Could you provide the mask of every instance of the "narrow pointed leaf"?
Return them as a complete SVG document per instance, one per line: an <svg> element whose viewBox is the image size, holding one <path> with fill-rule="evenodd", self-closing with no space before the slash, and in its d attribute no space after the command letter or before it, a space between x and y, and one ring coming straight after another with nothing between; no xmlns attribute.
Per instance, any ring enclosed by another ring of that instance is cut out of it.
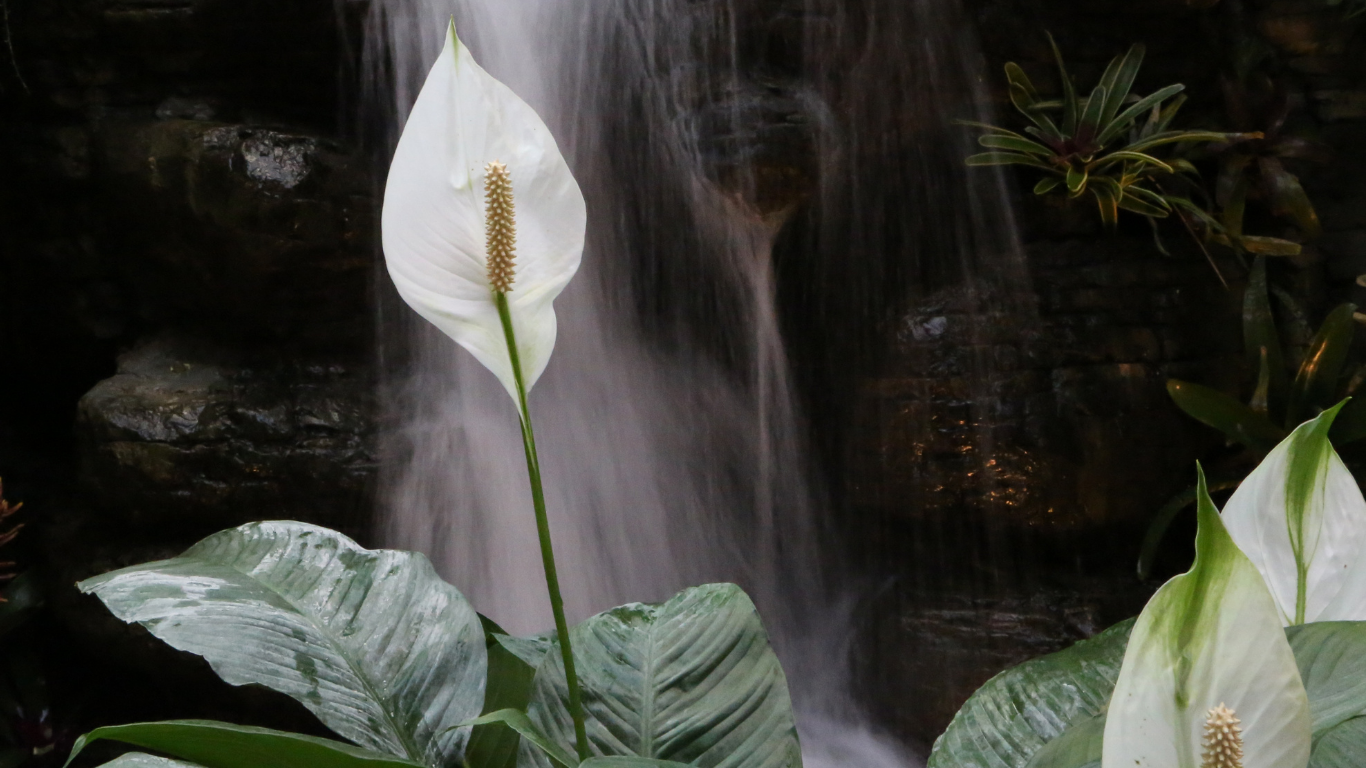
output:
<svg viewBox="0 0 1366 768"><path fill-rule="evenodd" d="M1290 382L1285 362L1279 335L1269 298L1266 258L1258 255L1254 261L1244 294L1242 322L1246 361L1249 367L1259 366L1264 353L1269 376L1268 399L1268 413L1281 413L1288 395Z"/></svg>
<svg viewBox="0 0 1366 768"><path fill-rule="evenodd" d="M1261 157L1258 162L1262 177L1266 182L1268 189L1270 206L1274 214L1291 219L1307 235L1312 238L1321 234L1321 225L1313 205L1297 177L1286 169L1279 159L1271 157Z"/></svg>
<svg viewBox="0 0 1366 768"><path fill-rule="evenodd" d="M1121 193L1117 183L1106 177L1097 177L1090 186L1090 190L1097 201L1100 217L1104 226L1113 229L1118 223L1118 198Z"/></svg>
<svg viewBox="0 0 1366 768"><path fill-rule="evenodd" d="M1065 179L1068 190L1074 196L1081 194L1085 189L1088 178L1088 174L1084 168L1073 165L1068 168Z"/></svg>
<svg viewBox="0 0 1366 768"><path fill-rule="evenodd" d="M1339 405L1297 428L1261 462L1229 500L1222 515L1230 534L1265 579L1285 625L1310 622L1366 619L1366 503L1355 481L1328 441L1328 435Z"/></svg>
<svg viewBox="0 0 1366 768"><path fill-rule="evenodd" d="M1062 179L1056 176L1046 176L1038 181L1033 189L1034 195L1045 195L1057 188L1062 183Z"/></svg>
<svg viewBox="0 0 1366 768"><path fill-rule="evenodd" d="M927 768L1025 768L1047 745L1078 727L1084 727L1104 711L1119 673L1124 651L1134 620L1130 619L1067 649L1026 662L996 675L973 694L934 744Z"/></svg>
<svg viewBox="0 0 1366 768"><path fill-rule="evenodd" d="M81 590L97 595L120 620L138 623L175 648L203 656L219 676L233 685L261 684L294 697L340 735L366 747L437 766L459 757L469 731L447 729L478 714L484 695L486 661L485 640L477 615L457 590L441 580L423 555L385 550L367 551L339 533L300 522L252 523L208 537L177 558L124 569L82 582Z"/></svg>
<svg viewBox="0 0 1366 768"><path fill-rule="evenodd" d="M1239 176L1229 190L1220 217L1225 228L1232 237L1242 237L1247 197L1250 187L1250 183L1246 176Z"/></svg>
<svg viewBox="0 0 1366 768"><path fill-rule="evenodd" d="M422 768L422 764L337 741L262 728L201 720L180 720L102 727L80 737L73 747L68 764L90 744L100 740L113 740L160 752L210 768L380 768Z"/></svg>
<svg viewBox="0 0 1366 768"><path fill-rule="evenodd" d="M1132 194L1132 188L1126 188L1124 196L1118 202L1119 208L1153 219L1167 218L1170 214L1170 210L1153 204Z"/></svg>
<svg viewBox="0 0 1366 768"><path fill-rule="evenodd" d="M1038 101L1038 94L1030 79L1021 67L1012 61L1005 64L1005 73L1009 84L1018 86L1033 101Z"/></svg>
<svg viewBox="0 0 1366 768"><path fill-rule="evenodd" d="M1076 136L1079 143L1090 144L1100 132L1100 121L1105 108L1106 91L1103 86L1097 86L1092 92L1085 103L1077 130Z"/></svg>
<svg viewBox="0 0 1366 768"><path fill-rule="evenodd" d="M986 135L979 138L979 144L985 148L1006 150L1038 155L1042 157L1049 157L1053 155L1052 150L1043 145L1025 138L1000 135Z"/></svg>
<svg viewBox="0 0 1366 768"><path fill-rule="evenodd" d="M584 199L548 128L527 104L481 68L456 36L453 25L410 114L390 167L382 214L382 241L388 270L400 295L419 314L455 340L495 374L516 402L516 386L504 333L488 276L484 213L484 167L491 161L504 162L510 173L516 209L516 276L507 297L527 390L539 379L551 356L557 329L553 303L579 268L587 219Z"/></svg>
<svg viewBox="0 0 1366 768"><path fill-rule="evenodd" d="M785 677L751 601L738 587L726 583L689 588L661 605L628 604L588 619L570 630L582 687L589 739L595 754L648 757L689 763L700 768L800 768L801 755ZM541 731L567 749L573 744L573 728L566 711L567 691L559 652L547 653L537 673L529 716Z"/></svg>
<svg viewBox="0 0 1366 768"><path fill-rule="evenodd" d="M1050 166L1031 155L1009 152L989 152L969 156L966 161L967 166L989 166L1017 164L1051 170Z"/></svg>
<svg viewBox="0 0 1366 768"><path fill-rule="evenodd" d="M1116 68L1113 78L1110 82L1101 81L1107 91L1106 105L1102 117L1102 124L1107 126L1114 120L1128 95L1144 59L1146 48L1141 44L1134 44L1127 52Z"/></svg>
<svg viewBox="0 0 1366 768"><path fill-rule="evenodd" d="M1286 434L1264 416L1230 396L1203 385L1171 379L1167 383L1168 392L1174 402L1188 415L1222 432L1232 440L1259 451L1271 451Z"/></svg>
<svg viewBox="0 0 1366 768"><path fill-rule="evenodd" d="M1066 69L1061 52L1051 33L1047 35L1058 69L1063 95L1063 103L1064 113L1062 129L1069 135L1075 135L1080 113L1078 99L1074 84Z"/></svg>
<svg viewBox="0 0 1366 768"><path fill-rule="evenodd" d="M561 768L574 768L580 764L578 758L567 749L551 740L534 724L523 710L508 708L489 713L464 724L478 727L499 724L526 738ZM515 765L515 750L513 765Z"/></svg>
<svg viewBox="0 0 1366 768"><path fill-rule="evenodd" d="M1230 538L1207 494L1203 474L1199 477L1196 558L1192 570L1167 582L1148 602L1135 625L1108 710L1104 737L1102 767L1200 766L1206 714L1218 705L1228 706L1242 720L1243 768L1293 768L1307 764L1311 745L1311 719L1307 696L1274 602L1256 568Z"/></svg>
<svg viewBox="0 0 1366 768"><path fill-rule="evenodd" d="M1325 407L1334 399L1356 328L1353 314L1356 310L1355 305L1347 303L1338 306L1326 318L1314 337L1291 387L1287 416L1287 425L1295 424L1314 415L1314 409Z"/></svg>
<svg viewBox="0 0 1366 768"><path fill-rule="evenodd" d="M1104 168L1116 162L1127 161L1134 162L1144 165L1150 165L1168 173L1176 172L1170 165L1150 155L1124 150L1107 154L1103 159L1096 164L1096 170Z"/></svg>
<svg viewBox="0 0 1366 768"><path fill-rule="evenodd" d="M1130 125L1137 118L1153 107L1184 90L1184 84L1173 84L1157 91L1120 112L1105 128L1103 132L1097 137L1097 143L1107 145L1121 135Z"/></svg>
<svg viewBox="0 0 1366 768"><path fill-rule="evenodd" d="M990 134L1020 138L1026 138L1020 134L1002 127L976 121L962 120L954 120L954 124L976 128L986 131Z"/></svg>

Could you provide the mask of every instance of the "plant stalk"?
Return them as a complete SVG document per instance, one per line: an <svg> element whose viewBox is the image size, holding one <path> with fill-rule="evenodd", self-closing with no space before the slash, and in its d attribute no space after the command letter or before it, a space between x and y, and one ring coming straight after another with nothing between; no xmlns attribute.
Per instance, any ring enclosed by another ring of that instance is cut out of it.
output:
<svg viewBox="0 0 1366 768"><path fill-rule="evenodd" d="M527 403L526 392L514 331L505 292L495 292L496 303L503 328L516 384L524 448L546 581L564 666L569 695L569 708L575 731L577 751L580 761L590 757L580 691L557 573L534 434Z"/></svg>

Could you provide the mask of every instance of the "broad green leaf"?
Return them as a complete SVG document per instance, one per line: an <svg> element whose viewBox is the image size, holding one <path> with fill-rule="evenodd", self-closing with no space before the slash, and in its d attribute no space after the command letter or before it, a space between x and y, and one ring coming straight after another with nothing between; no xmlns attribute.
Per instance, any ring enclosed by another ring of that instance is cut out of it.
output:
<svg viewBox="0 0 1366 768"><path fill-rule="evenodd" d="M1039 751L1074 727L1082 727L1104 711L1116 681L1133 623L1130 619L1059 652L1031 660L996 675L971 696L933 746L927 768L1025 768Z"/></svg>
<svg viewBox="0 0 1366 768"><path fill-rule="evenodd" d="M1015 151L1047 157L1053 156L1053 152L1050 148L1026 138L988 134L979 138L979 144L985 148Z"/></svg>
<svg viewBox="0 0 1366 768"><path fill-rule="evenodd" d="M1205 386L1170 378L1167 384L1167 390L1173 401L1188 415L1222 432L1231 439L1256 450L1264 452L1270 451L1286 434L1264 416L1230 396Z"/></svg>
<svg viewBox="0 0 1366 768"><path fill-rule="evenodd" d="M1106 718L1103 713L1084 720L1076 724L1035 753L1028 764L1028 768L1099 768L1102 757L1105 722Z"/></svg>
<svg viewBox="0 0 1366 768"><path fill-rule="evenodd" d="M1266 368L1269 376L1268 393L1268 413L1281 413L1289 390L1289 379L1284 360L1279 334L1269 300L1266 260L1265 256L1256 256L1244 294L1243 309L1243 333L1246 360L1250 369L1259 367L1265 349Z"/></svg>
<svg viewBox="0 0 1366 768"><path fill-rule="evenodd" d="M1343 367L1347 358L1356 328L1353 316L1356 306L1346 302L1331 311L1313 338L1291 387L1286 416L1288 427L1314 415L1316 409L1325 408L1334 401Z"/></svg>
<svg viewBox="0 0 1366 768"><path fill-rule="evenodd" d="M609 756L605 757L592 757L580 764L581 768L684 768L685 764L672 761L632 756Z"/></svg>
<svg viewBox="0 0 1366 768"><path fill-rule="evenodd" d="M1303 424L1266 456L1228 501L1222 516L1230 535L1263 576L1285 625L1310 622L1366 619L1366 503L1357 484L1328 441L1329 431L1340 405Z"/></svg>
<svg viewBox="0 0 1366 768"><path fill-rule="evenodd" d="M1107 125L1105 129L1097 138L1097 143L1103 146L1108 144L1120 136L1134 120L1156 105L1185 89L1183 84L1174 84L1161 89L1146 97L1122 111ZM1138 147L1129 147L1137 151Z"/></svg>
<svg viewBox="0 0 1366 768"><path fill-rule="evenodd" d="M1068 168L1065 179L1066 185L1073 197L1079 195L1085 190L1088 179L1088 174L1085 169L1073 164Z"/></svg>
<svg viewBox="0 0 1366 768"><path fill-rule="evenodd" d="M476 727L501 725L527 739L538 748L560 768L575 768L579 763L577 756L545 735L529 718L523 710L509 708L489 713L467 723ZM514 749L512 765L516 765L516 753Z"/></svg>
<svg viewBox="0 0 1366 768"><path fill-rule="evenodd" d="M1288 627L1286 633L1295 655L1300 674L1308 695L1315 739L1321 738L1327 731L1352 718L1366 716L1366 623L1329 621Z"/></svg>
<svg viewBox="0 0 1366 768"><path fill-rule="evenodd" d="M157 751L210 768L389 768L421 768L422 764L337 741L262 728L199 720L180 720L123 725L98 728L80 737L73 747L68 764L91 743L107 739Z"/></svg>
<svg viewBox="0 0 1366 768"><path fill-rule="evenodd" d="M1099 124L1105 107L1106 91L1103 86L1097 86L1086 101L1077 130L1077 140L1088 145L1099 132Z"/></svg>
<svg viewBox="0 0 1366 768"><path fill-rule="evenodd" d="M436 766L452 765L461 755L468 731L447 729L478 714L483 701L486 669L485 641L478 616L455 588L443 582L423 555L385 550L368 551L335 531L295 522L252 523L208 537L177 558L124 569L83 582L80 589L97 595L120 620L139 623L173 647L205 657L221 678L235 685L258 683L297 698L336 733L366 747Z"/></svg>
<svg viewBox="0 0 1366 768"><path fill-rule="evenodd" d="M1299 768L1308 762L1311 744L1311 719L1307 697L1275 604L1258 571L1230 537L1206 491L1203 473L1199 477L1196 558L1191 570L1167 582L1148 602L1134 627L1107 714L1102 761L1103 768L1130 768L1135 765L1193 768L1199 765L1207 713L1216 706L1227 706L1242 720L1243 768Z"/></svg>
<svg viewBox="0 0 1366 768"><path fill-rule="evenodd" d="M1308 764L1309 768L1360 768L1363 754L1366 754L1366 718L1355 718L1344 723L1330 731L1317 741Z"/></svg>
<svg viewBox="0 0 1366 768"><path fill-rule="evenodd" d="M187 762L149 755L144 753L128 753L104 764L100 768L204 768L204 766Z"/></svg>
<svg viewBox="0 0 1366 768"><path fill-rule="evenodd" d="M628 604L593 617L571 629L591 747L595 754L635 756L674 760L703 768L800 768L801 755L785 677L751 600L732 584L712 584L689 588L661 605ZM541 730L568 750L574 741L560 652L547 652L537 672L529 717Z"/></svg>
<svg viewBox="0 0 1366 768"><path fill-rule="evenodd" d="M508 636L495 623L485 617L479 616L485 632L488 660L488 673L481 716L507 709L524 710L528 706L535 668L503 645L498 639ZM520 740L519 732L499 721L473 726L465 755L466 768L515 768Z"/></svg>

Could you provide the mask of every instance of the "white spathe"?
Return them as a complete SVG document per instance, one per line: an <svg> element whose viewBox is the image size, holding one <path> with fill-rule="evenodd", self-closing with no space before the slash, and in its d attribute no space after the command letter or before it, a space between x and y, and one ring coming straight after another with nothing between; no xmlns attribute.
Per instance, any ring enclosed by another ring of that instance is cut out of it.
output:
<svg viewBox="0 0 1366 768"><path fill-rule="evenodd" d="M1229 537L1207 492L1203 473L1198 481L1199 515L1195 562L1191 570L1165 583L1145 606L1133 629L1108 710L1103 740L1102 768L1202 768L1202 740L1209 711L1223 704L1242 721L1243 768L1305 768L1311 751L1311 717L1306 693L1275 604L1260 574Z"/></svg>
<svg viewBox="0 0 1366 768"><path fill-rule="evenodd" d="M491 161L501 161L510 171L516 208L516 279L506 295L527 391L543 373L554 347L557 325L552 303L580 267L586 223L585 201L549 130L528 104L480 67L457 36L452 21L443 51L431 70L409 116L389 170L382 212L382 242L389 273L402 298L417 312L460 344L496 375L513 398L518 400L512 365L494 295L488 279L484 210L484 167Z"/></svg>
<svg viewBox="0 0 1366 768"><path fill-rule="evenodd" d="M1331 446L1328 434L1340 405L1303 424L1277 446L1243 482L1226 504L1222 517L1229 534L1262 575L1276 603L1283 625L1322 621L1366 621L1366 502L1355 480Z"/></svg>

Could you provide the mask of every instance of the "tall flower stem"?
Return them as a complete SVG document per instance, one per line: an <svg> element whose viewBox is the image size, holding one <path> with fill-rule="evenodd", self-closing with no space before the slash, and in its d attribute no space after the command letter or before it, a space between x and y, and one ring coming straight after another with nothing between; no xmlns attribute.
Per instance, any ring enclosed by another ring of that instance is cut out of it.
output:
<svg viewBox="0 0 1366 768"><path fill-rule="evenodd" d="M547 586L564 665L569 695L569 707L575 730L577 752L580 760L587 760L589 753L581 696L559 584L548 520L539 462L513 326L505 292L495 292L497 306L507 344L516 383L524 448Z"/></svg>

